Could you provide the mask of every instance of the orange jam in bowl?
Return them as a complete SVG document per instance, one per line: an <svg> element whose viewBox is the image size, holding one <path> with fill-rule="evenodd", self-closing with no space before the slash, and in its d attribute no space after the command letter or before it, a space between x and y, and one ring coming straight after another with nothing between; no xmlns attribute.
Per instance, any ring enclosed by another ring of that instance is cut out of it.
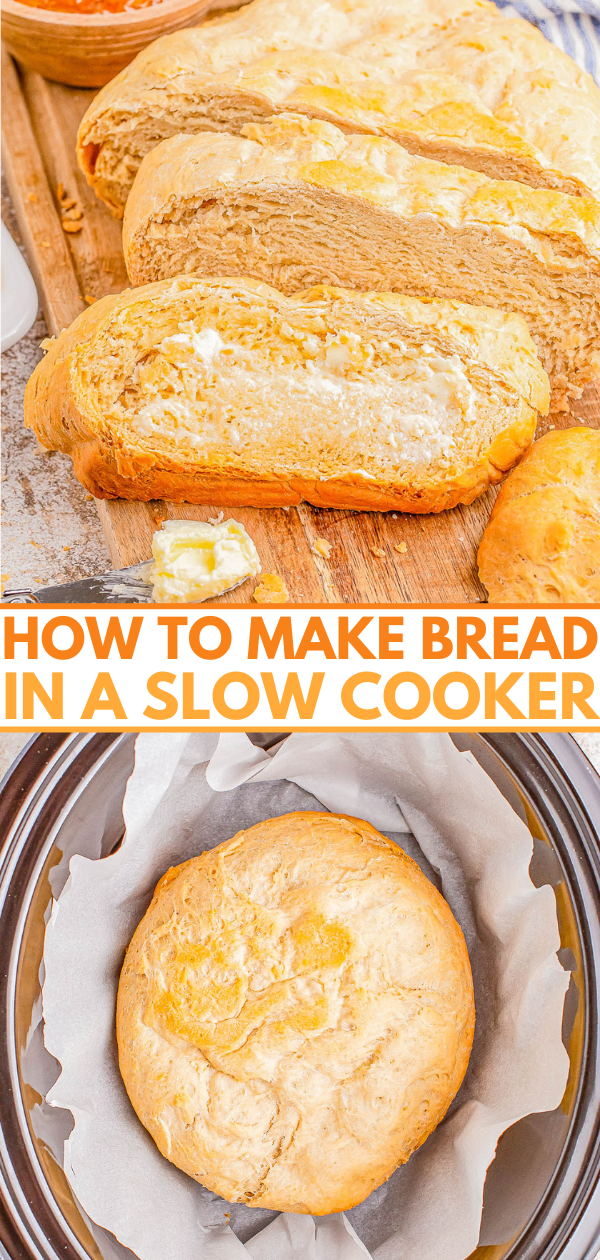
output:
<svg viewBox="0 0 600 1260"><path fill-rule="evenodd" d="M152 7L161 2L161 0L20 0L20 2L32 8L75 15L95 15L124 13Z"/></svg>

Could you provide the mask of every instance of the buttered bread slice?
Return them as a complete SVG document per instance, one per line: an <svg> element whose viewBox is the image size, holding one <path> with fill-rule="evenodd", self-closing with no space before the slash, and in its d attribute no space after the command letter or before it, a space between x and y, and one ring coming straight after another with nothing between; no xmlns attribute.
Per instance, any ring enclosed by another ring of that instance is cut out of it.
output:
<svg viewBox="0 0 600 1260"><path fill-rule="evenodd" d="M592 78L526 20L506 15L484 0L294 0L256 0L234 13L166 36L154 42L96 96L82 120L78 137L79 163L97 194L120 216L142 157L162 140L180 132L238 132L248 122L262 122L278 110L291 110L337 122L347 129L391 136L413 153L482 171L494 178L521 180L533 186L600 197L600 91Z"/></svg>
<svg viewBox="0 0 600 1260"><path fill-rule="evenodd" d="M479 173L415 157L387 138L346 134L331 124L283 114L270 124L247 126L244 137L225 135L178 136L159 145L143 161L127 206L123 238L128 274L135 284L188 272L212 275L252 275L288 293L319 283L455 300L519 312L526 320L553 388L553 406L561 407L600 373L600 203L509 181L493 181Z"/></svg>
<svg viewBox="0 0 600 1260"><path fill-rule="evenodd" d="M160 498L198 503L267 506L296 504L304 499L319 506L431 512L470 502L516 462L532 441L538 413L548 410L548 382L524 322L518 316L446 302L426 302L389 294L361 294L322 287L288 297L254 280L183 278L159 282L98 301L58 337L26 387L25 419L43 445L71 454L77 476L94 496L145 500Z"/></svg>

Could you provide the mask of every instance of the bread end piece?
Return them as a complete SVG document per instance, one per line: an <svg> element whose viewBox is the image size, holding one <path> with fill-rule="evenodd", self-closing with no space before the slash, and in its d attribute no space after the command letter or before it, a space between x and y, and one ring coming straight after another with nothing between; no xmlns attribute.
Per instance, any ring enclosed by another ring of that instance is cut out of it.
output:
<svg viewBox="0 0 600 1260"><path fill-rule="evenodd" d="M490 603L600 603L600 431L577 426L568 429L550 431L534 443L517 468L513 470L500 491L478 551L479 577L489 593Z"/></svg>

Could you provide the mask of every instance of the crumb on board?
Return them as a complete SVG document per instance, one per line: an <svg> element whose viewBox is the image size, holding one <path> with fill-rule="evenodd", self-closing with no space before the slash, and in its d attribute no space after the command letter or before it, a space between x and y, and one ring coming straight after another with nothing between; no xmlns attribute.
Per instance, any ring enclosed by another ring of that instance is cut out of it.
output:
<svg viewBox="0 0 600 1260"><path fill-rule="evenodd" d="M47 240L42 240L41 244L43 248L51 248L51 243Z"/></svg>
<svg viewBox="0 0 600 1260"><path fill-rule="evenodd" d="M311 549L313 553L327 560L330 558L332 544L326 539L318 537L313 541Z"/></svg>
<svg viewBox="0 0 600 1260"><path fill-rule="evenodd" d="M262 604L272 603L277 604L282 604L287 602L289 598L289 593L282 578L277 575L271 574L264 574L259 585L255 589L253 593L253 598L257 603Z"/></svg>
<svg viewBox="0 0 600 1260"><path fill-rule="evenodd" d="M90 305L94 304L98 299L89 294L84 294L84 299L87 304Z"/></svg>
<svg viewBox="0 0 600 1260"><path fill-rule="evenodd" d="M85 495L85 501L93 501L94 496L90 493L89 493Z"/></svg>
<svg viewBox="0 0 600 1260"><path fill-rule="evenodd" d="M208 517L207 519L209 524L213 526L219 525L223 522L224 518L224 512L220 511L217 517Z"/></svg>
<svg viewBox="0 0 600 1260"><path fill-rule="evenodd" d="M403 554L407 554L407 546L406 542L401 542L393 544L394 548L398 553Z"/></svg>
<svg viewBox="0 0 600 1260"><path fill-rule="evenodd" d="M28 200L32 203L37 204L38 202L38 198L36 194L32 192L28 194Z"/></svg>
<svg viewBox="0 0 600 1260"><path fill-rule="evenodd" d="M59 204L61 219L61 224L64 231L69 234L73 234L79 232L83 227L83 219L84 211L80 204L76 198L70 197L63 184L59 183L57 186L56 193Z"/></svg>
<svg viewBox="0 0 600 1260"><path fill-rule="evenodd" d="M370 550L375 557L380 558L386 558L386 552L383 548L375 546L371 546Z"/></svg>

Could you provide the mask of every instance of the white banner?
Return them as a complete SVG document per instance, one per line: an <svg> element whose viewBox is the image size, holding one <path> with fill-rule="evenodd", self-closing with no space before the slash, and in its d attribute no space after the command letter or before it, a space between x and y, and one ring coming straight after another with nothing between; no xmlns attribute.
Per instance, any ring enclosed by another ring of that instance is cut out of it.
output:
<svg viewBox="0 0 600 1260"><path fill-rule="evenodd" d="M97 730L335 730L600 730L600 606L382 606L374 608L305 605L281 608L174 606L11 606L1 609L4 658L2 729L9 731Z"/></svg>

